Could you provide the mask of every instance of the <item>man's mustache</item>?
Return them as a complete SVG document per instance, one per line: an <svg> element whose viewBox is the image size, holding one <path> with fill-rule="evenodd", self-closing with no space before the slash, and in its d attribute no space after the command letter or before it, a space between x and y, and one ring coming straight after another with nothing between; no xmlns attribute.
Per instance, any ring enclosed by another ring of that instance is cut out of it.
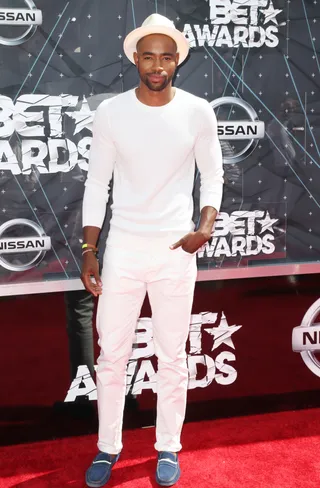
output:
<svg viewBox="0 0 320 488"><path fill-rule="evenodd" d="M151 73L147 73L147 76L160 76L164 77L168 76L167 72L163 71L161 73L157 72Z"/></svg>

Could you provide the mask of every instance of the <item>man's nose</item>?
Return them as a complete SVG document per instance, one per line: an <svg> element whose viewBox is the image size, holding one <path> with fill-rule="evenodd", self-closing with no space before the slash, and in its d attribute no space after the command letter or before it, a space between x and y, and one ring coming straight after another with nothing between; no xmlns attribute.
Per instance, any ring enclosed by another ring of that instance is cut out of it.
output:
<svg viewBox="0 0 320 488"><path fill-rule="evenodd" d="M156 60L154 64L154 67L155 71L156 71L160 73L164 70L163 69L162 64L160 60Z"/></svg>

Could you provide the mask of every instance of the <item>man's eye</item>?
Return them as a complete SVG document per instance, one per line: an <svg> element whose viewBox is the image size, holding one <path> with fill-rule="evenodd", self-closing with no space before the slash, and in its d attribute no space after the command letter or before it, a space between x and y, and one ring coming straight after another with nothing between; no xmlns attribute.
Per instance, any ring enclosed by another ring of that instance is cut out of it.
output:
<svg viewBox="0 0 320 488"><path fill-rule="evenodd" d="M145 60L149 60L152 58L149 56L145 56L144 58Z"/></svg>
<svg viewBox="0 0 320 488"><path fill-rule="evenodd" d="M164 60L167 61L171 61L171 58L169 57L165 57Z"/></svg>

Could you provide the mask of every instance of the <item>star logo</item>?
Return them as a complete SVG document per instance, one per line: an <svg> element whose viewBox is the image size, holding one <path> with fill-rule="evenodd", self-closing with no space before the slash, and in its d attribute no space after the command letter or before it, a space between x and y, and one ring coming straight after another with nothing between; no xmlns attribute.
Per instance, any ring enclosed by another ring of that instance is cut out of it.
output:
<svg viewBox="0 0 320 488"><path fill-rule="evenodd" d="M269 7L266 9L261 9L265 18L264 20L264 24L269 23L267 22L272 22L277 25L278 25L278 20L277 22L276 16L280 14L283 11L279 9L274 9L274 7L272 1L270 1Z"/></svg>
<svg viewBox="0 0 320 488"><path fill-rule="evenodd" d="M80 132L85 128L86 128L92 131L93 122L94 118L95 112L91 111L89 107L89 105L86 99L82 102L81 110L77 111L68 111L64 112L71 118L74 119L76 127L75 126L74 134L78 134Z"/></svg>
<svg viewBox="0 0 320 488"><path fill-rule="evenodd" d="M271 219L270 216L269 212L267 211L264 219L257 219L257 221L260 225L261 223L261 229L260 234L261 234L267 230L268 230L273 233L274 233L273 225L277 222L278 222L279 219Z"/></svg>
<svg viewBox="0 0 320 488"><path fill-rule="evenodd" d="M221 319L219 326L206 329L203 330L214 337L214 343L213 341L212 351L218 348L220 345L225 344L231 348L235 349L233 341L231 337L235 332L239 330L242 326L235 325L229 326L226 318L223 313Z"/></svg>

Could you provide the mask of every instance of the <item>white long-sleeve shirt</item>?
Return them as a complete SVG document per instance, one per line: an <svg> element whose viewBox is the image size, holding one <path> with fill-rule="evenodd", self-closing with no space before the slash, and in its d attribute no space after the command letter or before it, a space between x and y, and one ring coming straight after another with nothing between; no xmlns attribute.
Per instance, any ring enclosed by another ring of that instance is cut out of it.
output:
<svg viewBox="0 0 320 488"><path fill-rule="evenodd" d="M181 232L181 236L195 228L192 221L193 207L192 194L196 160L201 178L200 201L200 210L205 206L211 206L219 211L222 197L223 177L222 158L220 144L218 139L216 117L208 102L177 88L174 97L167 105L159 107L145 105L138 100L134 89L101 103L96 112L93 127L93 137L83 203L83 226L95 226L101 228L104 220L112 175L114 175L111 228L125 231L135 235L160 236L167 232Z"/></svg>

